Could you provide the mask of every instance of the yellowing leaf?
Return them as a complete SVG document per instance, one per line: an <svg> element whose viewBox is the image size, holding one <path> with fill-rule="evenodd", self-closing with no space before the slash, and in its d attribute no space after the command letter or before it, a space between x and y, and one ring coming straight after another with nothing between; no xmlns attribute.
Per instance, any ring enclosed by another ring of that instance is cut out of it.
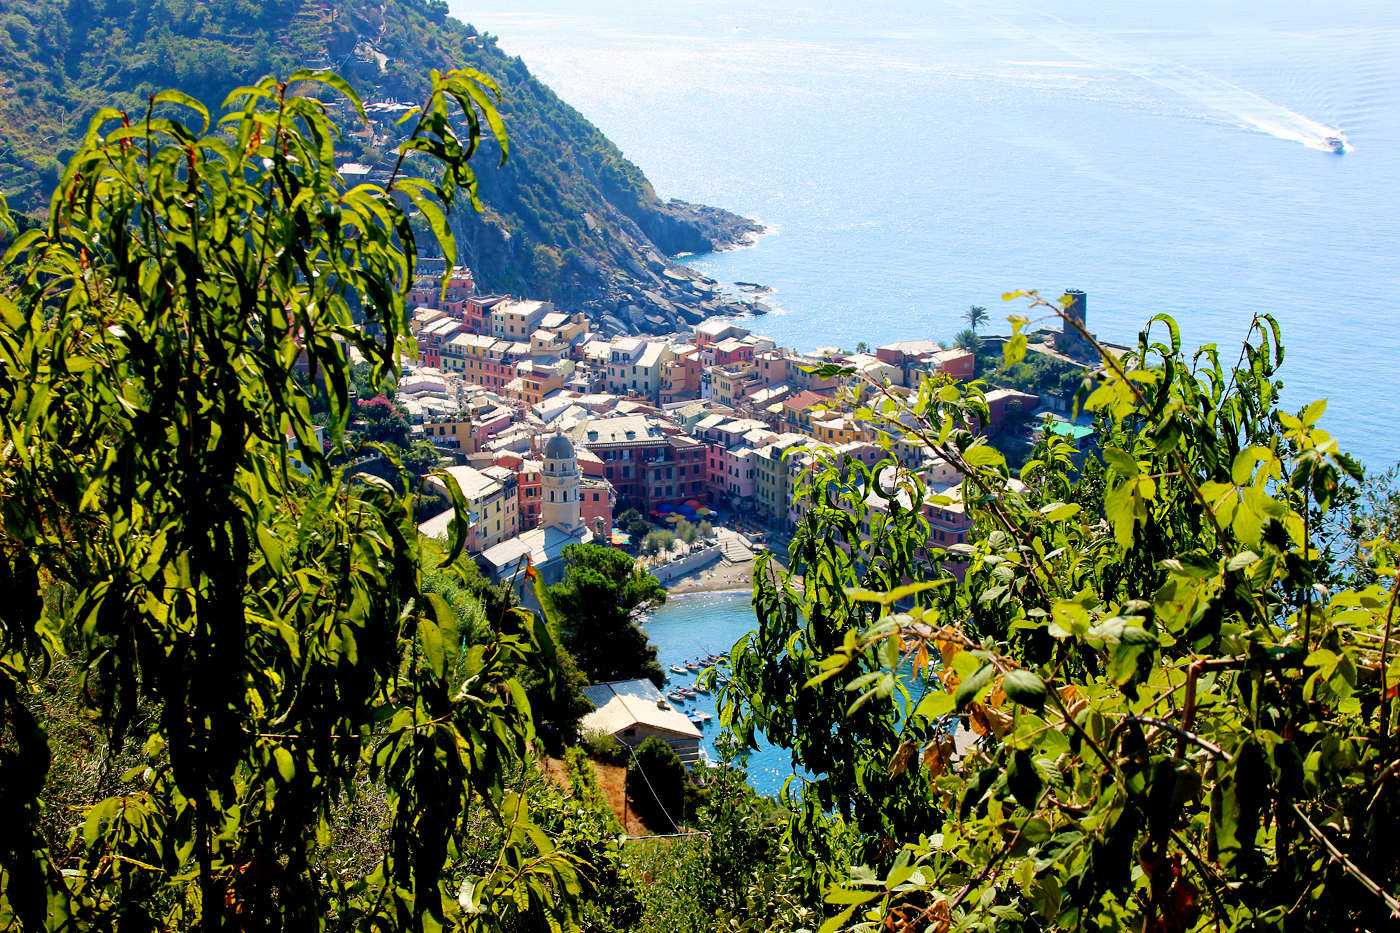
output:
<svg viewBox="0 0 1400 933"><path fill-rule="evenodd" d="M274 760L279 773L283 780L290 782L293 778L295 774L295 764L292 755L285 749L281 747L276 747L273 752Z"/></svg>

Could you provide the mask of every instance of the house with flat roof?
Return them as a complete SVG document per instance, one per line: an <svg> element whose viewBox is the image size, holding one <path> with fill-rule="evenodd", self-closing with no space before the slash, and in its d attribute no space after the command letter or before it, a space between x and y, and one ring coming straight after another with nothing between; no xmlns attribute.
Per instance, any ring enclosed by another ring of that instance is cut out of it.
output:
<svg viewBox="0 0 1400 933"><path fill-rule="evenodd" d="M529 300L510 300L499 303L490 310L491 335L499 339L514 341L529 341L531 335L544 317L554 312L553 304L547 301Z"/></svg>

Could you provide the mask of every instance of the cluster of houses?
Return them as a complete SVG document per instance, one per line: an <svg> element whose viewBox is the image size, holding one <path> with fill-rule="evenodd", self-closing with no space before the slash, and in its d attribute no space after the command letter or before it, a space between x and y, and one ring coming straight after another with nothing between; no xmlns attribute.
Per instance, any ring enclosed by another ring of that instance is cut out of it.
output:
<svg viewBox="0 0 1400 933"><path fill-rule="evenodd" d="M400 374L395 399L409 411L412 439L430 441L442 456L449 479L434 478L443 511L419 525L425 535L444 534L454 519L446 485L453 482L468 506L466 548L489 577L519 583L524 567L533 567L551 584L562 577L562 549L572 543L614 541L613 516L630 508L655 518L696 507L786 533L802 521L811 504L793 493L817 470L832 467L846 474L857 461L868 470L889 457L876 425L862 420L843 391L860 374L899 392L914 390L928 375L962 381L974 378L975 354L924 340L903 341L852 354L833 347L802 354L752 332L746 321L712 317L669 337L604 336L584 314L559 312L548 302L478 294L469 270L456 269L444 289L436 276L419 279L411 293L417 360ZM658 734L693 759L700 733L646 682L594 686L597 718L629 745ZM893 453L923 483L930 546L954 551L967 546L973 524L961 501L961 473L910 436L894 441ZM988 393L990 434L1041 406L1039 396L1003 389ZM872 492L862 534L897 502L913 507L907 490ZM822 375L823 366L836 362L844 374Z"/></svg>
<svg viewBox="0 0 1400 933"><path fill-rule="evenodd" d="M397 383L396 399L410 411L412 438L429 441L453 464L448 470L470 507L467 548L487 572L502 579L513 574L525 555L550 578L559 572L558 552L571 541L610 542L613 516L628 508L659 517L689 504L786 532L802 520L808 504L792 494L806 474L829 463L874 465L885 457L875 425L862 421L840 395L853 376L820 374L831 361L900 391L910 390L931 374L962 381L974 376L974 354L926 340L903 341L852 354L830 347L803 354L780 346L735 319L711 318L668 338L599 335L585 315L559 312L549 302L478 294L469 270L456 269L443 290L436 275L418 280L411 294L418 358ZM894 451L906 466L917 467L930 496L947 496L954 504L924 507L933 545L965 545L971 525L956 497L962 476L917 442L900 442ZM991 417L984 430L995 433L1014 412L1029 413L1041 403L1039 397L1009 389L987 394ZM446 532L451 509L423 523L425 534Z"/></svg>

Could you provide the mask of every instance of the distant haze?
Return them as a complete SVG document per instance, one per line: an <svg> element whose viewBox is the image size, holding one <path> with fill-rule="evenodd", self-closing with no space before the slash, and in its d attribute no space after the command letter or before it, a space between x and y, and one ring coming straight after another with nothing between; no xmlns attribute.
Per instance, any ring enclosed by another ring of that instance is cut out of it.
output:
<svg viewBox="0 0 1400 933"><path fill-rule="evenodd" d="M1392 2L994 2L983 0L852 3L516 1L453 11L490 33L614 140L646 172L661 195L721 206L757 218L774 230L756 248L689 260L720 281L755 281L775 288L761 330L798 347L953 335L968 304L987 305L998 331L1004 290L1087 290L1091 330L1125 342L1158 310L1177 316L1187 345L1216 341L1231 364L1251 313L1272 311L1285 326L1289 404L1329 396L1328 428L1374 467L1400 459L1390 435L1400 413L1400 395L1391 390L1400 344L1395 321L1400 304L1400 6ZM1324 152L1333 134L1344 135L1353 152Z"/></svg>

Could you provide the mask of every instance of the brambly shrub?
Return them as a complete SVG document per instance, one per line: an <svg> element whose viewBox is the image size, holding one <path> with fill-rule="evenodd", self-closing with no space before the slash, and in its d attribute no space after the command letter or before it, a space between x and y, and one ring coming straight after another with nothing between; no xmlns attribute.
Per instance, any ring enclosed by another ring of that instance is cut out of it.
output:
<svg viewBox="0 0 1400 933"><path fill-rule="evenodd" d="M150 96L145 114L101 110L53 196L48 225L21 233L4 258L10 280L0 303L0 794L0 929L482 929L511 923L572 924L583 862L531 823L526 801L511 784L534 732L520 676L553 677L551 627L519 612L509 633L424 573L453 570L465 543L459 526L441 559L427 560L414 523L413 478L385 448L405 493L372 476L354 484L332 469L315 436L307 389L295 372L301 354L327 385L329 435L341 444L350 410L348 344L370 361L371 385L382 385L410 344L406 297L417 267L409 210L425 215L452 265L453 246L444 213L477 183L468 162L485 126L506 150L493 84L482 73L432 73L432 90L402 146L436 162L439 181L394 172L386 186L345 187L334 168L335 128L321 103L270 79L234 92L222 130L209 135L206 108L176 91ZM54 665L78 672L81 700L123 772L85 801L65 845L52 846L42 830L52 747L35 694ZM358 801L371 799L374 818L350 859L339 844ZM299 72L289 81L325 83L358 105L353 89L331 73ZM287 432L296 436L309 477L288 465ZM351 304L379 329L377 338L353 326ZM448 477L456 509L466 505Z"/></svg>
<svg viewBox="0 0 1400 933"><path fill-rule="evenodd" d="M1068 444L1046 436L1014 483L1001 454L972 432L989 419L980 386L931 380L909 395L878 385L859 413L927 445L963 472L962 498L977 524L963 584L945 569L947 554L928 543L924 486L897 465L818 472L806 492L813 505L793 542L786 574L754 573L758 630L734 647L732 676L722 689L722 717L744 740L768 739L805 771L784 793L796 810L786 834L809 903L825 900L824 930L1381 930L1400 923L1400 855L1390 841L1400 827L1396 617L1398 545L1382 537L1365 544L1370 577L1347 576L1319 537L1343 485L1362 471L1321 426L1325 402L1290 412L1279 408L1280 332L1272 318L1256 317L1235 367L1226 369L1213 346L1184 354L1174 321L1158 315L1126 357L1102 353L1102 369L1082 382L1076 404L1100 414L1103 470L1074 474ZM889 498L868 542L859 533L873 494ZM1013 316L1007 362L1024 354L1026 316ZM1063 318L1061 305L1028 293L1031 307Z"/></svg>

